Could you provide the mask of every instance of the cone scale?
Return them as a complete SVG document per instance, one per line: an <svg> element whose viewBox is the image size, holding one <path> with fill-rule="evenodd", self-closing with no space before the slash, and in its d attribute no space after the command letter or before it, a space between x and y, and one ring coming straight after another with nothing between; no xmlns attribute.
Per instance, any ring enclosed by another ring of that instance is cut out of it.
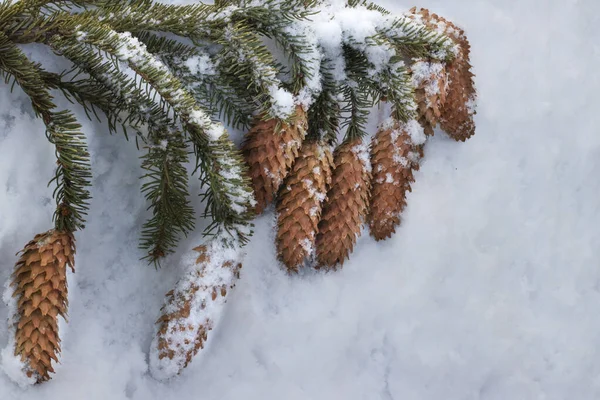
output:
<svg viewBox="0 0 600 400"><path fill-rule="evenodd" d="M303 146L290 174L284 183L278 197L277 212L278 212L276 241L278 256L280 260L290 272L297 272L308 256L312 255L323 205L331 179L333 164L332 154L328 147L314 141L307 141Z"/></svg>
<svg viewBox="0 0 600 400"><path fill-rule="evenodd" d="M446 99L440 113L439 122L441 127L449 136L458 141L464 141L475 133L475 125L474 121L476 92L473 80L474 75L471 71L470 59L470 45L464 31L451 22L425 9L418 10L414 7L410 11L413 18L419 19L432 30L442 32L454 41L458 49L455 59L446 65L448 88Z"/></svg>
<svg viewBox="0 0 600 400"><path fill-rule="evenodd" d="M333 172L332 184L323 207L323 215L318 227L319 232L316 241L318 268L334 269L339 266L341 267L352 251L357 239L360 235L362 225L368 211L371 171L368 148L361 138L344 143L335 150L334 157L335 168Z"/></svg>
<svg viewBox="0 0 600 400"><path fill-rule="evenodd" d="M413 82L415 89L415 98L418 108L418 120L423 128L426 135L432 136L437 125L441 117L443 107L446 101L446 95L448 86L446 69L441 63L431 62L421 60L414 63L411 67Z"/></svg>
<svg viewBox="0 0 600 400"><path fill-rule="evenodd" d="M54 372L54 363L58 363L61 350L59 332L59 316L66 319L68 303L67 276L67 266L74 270L75 241L72 234L52 230L38 235L25 246L15 267L10 286L13 291L12 297L16 302L16 308L11 319L15 333L14 340L15 347L14 354L23 365L23 372L30 382L40 383L50 379L50 374Z"/></svg>
<svg viewBox="0 0 600 400"><path fill-rule="evenodd" d="M415 131L416 121L412 124L402 125L397 123L391 127L380 128L373 140L371 152L371 161L373 174L370 204L370 212L368 218L370 233L377 241L384 240L392 236L400 222L400 216L406 205L406 193L411 190L411 184L414 180L413 171L419 168L418 162L422 155L422 146L416 144L408 129Z"/></svg>
<svg viewBox="0 0 600 400"><path fill-rule="evenodd" d="M257 214L261 214L268 205L272 203L281 184L288 174L301 146L307 130L307 116L302 107L298 106L290 124L275 119L265 120L257 120L247 135L242 149L245 160L249 167L249 173L257 204L255 210Z"/></svg>

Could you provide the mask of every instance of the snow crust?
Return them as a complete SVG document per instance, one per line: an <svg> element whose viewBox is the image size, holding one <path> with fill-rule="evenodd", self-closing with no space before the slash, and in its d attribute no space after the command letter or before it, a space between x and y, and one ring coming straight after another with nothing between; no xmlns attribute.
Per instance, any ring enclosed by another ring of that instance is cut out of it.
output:
<svg viewBox="0 0 600 400"><path fill-rule="evenodd" d="M600 142L599 127L600 55L600 3L589 0L554 2L538 0L422 0L403 5L391 0L378 1L389 8L427 7L467 28L479 93L476 137L458 144L439 133L428 142L398 233L391 240L377 244L364 233L343 270L329 274L308 272L292 278L278 266L274 251L272 213L258 219L237 287L229 296L217 335L212 335L210 347L177 378L162 384L148 374L148 352L164 295L184 272L177 253L158 272L139 260L139 229L148 215L139 191L141 170L135 144L107 133L103 125L87 121L83 111L57 96L59 106L76 110L88 138L95 173L88 227L77 235L76 282L70 286L69 335L64 340L61 369L48 384L22 389L0 373L0 400L65 400L298 399L504 400L508 399L589 400L600 399L600 274L598 248L600 241ZM47 143L42 122L33 118L30 105L21 91L1 85L0 98L0 280L7 280L16 261L15 253L36 234L50 229L53 204L48 183L55 163L52 146ZM0 347L4 348L12 334L0 323ZM180 245L182 252L203 242L194 236ZM36 47L37 56L51 59L49 52ZM0 319L6 320L9 309L1 305Z"/></svg>

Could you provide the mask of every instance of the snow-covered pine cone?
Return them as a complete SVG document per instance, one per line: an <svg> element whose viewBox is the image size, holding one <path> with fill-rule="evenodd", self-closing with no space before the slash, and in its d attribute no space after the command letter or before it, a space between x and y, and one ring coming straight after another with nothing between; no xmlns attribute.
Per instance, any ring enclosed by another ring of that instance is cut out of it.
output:
<svg viewBox="0 0 600 400"><path fill-rule="evenodd" d="M247 135L242 149L245 160L248 165L252 185L257 203L255 210L259 215L273 201L281 184L288 174L305 137L307 128L307 115L301 106L297 106L295 114L289 124L276 119L264 120L257 119Z"/></svg>
<svg viewBox="0 0 600 400"><path fill-rule="evenodd" d="M51 230L45 233L36 235L24 248L16 265L7 294L12 290L12 297L4 298L9 302L15 302L14 315L9 316L9 320L15 332L14 341L14 354L23 365L23 372L28 383L39 383L50 379L50 373L54 373L52 362L57 362L61 351L58 322L58 316L66 318L68 303L68 298L66 270L67 264L74 272L75 241L71 233Z"/></svg>
<svg viewBox="0 0 600 400"><path fill-rule="evenodd" d="M454 60L446 66L448 81L448 90L445 104L442 108L439 120L441 128L450 136L456 140L464 141L475 133L475 125L474 121L476 92L473 80L474 75L471 71L470 58L470 45L464 31L449 21L435 14L430 13L427 9L420 9L412 8L411 12L414 17L420 20L433 30L442 32L453 40L458 46L458 51Z"/></svg>
<svg viewBox="0 0 600 400"><path fill-rule="evenodd" d="M278 229L276 237L278 256L290 272L296 272L306 258L311 255L314 245L319 221L321 217L322 205L331 182L333 163L332 155L329 147L314 141L307 141L303 145L290 173L286 179L279 193L277 206L278 218Z"/></svg>
<svg viewBox="0 0 600 400"><path fill-rule="evenodd" d="M162 316L157 320L158 332L151 345L150 358L150 370L155 379L164 380L177 376L191 361L193 357L204 347L208 338L208 334L218 323L228 292L234 287L241 268L241 255L240 250L227 245L219 239L214 239L207 244L197 247L188 256L186 273L177 283L174 289L167 293L165 304L162 308Z"/></svg>
<svg viewBox="0 0 600 400"><path fill-rule="evenodd" d="M332 184L323 207L323 214L318 226L318 233L316 243L318 267L331 268L342 265L352 252L368 210L371 175L371 168L368 145L360 138L344 143L338 147L334 153L335 168L333 172Z"/></svg>
<svg viewBox="0 0 600 400"><path fill-rule="evenodd" d="M406 205L406 192L411 190L411 183L414 182L413 171L419 169L419 161L423 154L422 145L425 140L422 127L414 120L404 124L395 123L391 126L385 126L380 128L373 140L371 151L372 183L368 221L371 235L377 240L384 240L392 236L400 222L400 215Z"/></svg>
<svg viewBox="0 0 600 400"><path fill-rule="evenodd" d="M411 65L411 69L413 84L415 88L415 97L418 108L418 121L424 129L425 134L430 136L434 134L434 130L438 123L441 117L442 110L446 100L447 82L447 76L445 68L443 64L438 62L430 62L423 60L419 60Z"/></svg>

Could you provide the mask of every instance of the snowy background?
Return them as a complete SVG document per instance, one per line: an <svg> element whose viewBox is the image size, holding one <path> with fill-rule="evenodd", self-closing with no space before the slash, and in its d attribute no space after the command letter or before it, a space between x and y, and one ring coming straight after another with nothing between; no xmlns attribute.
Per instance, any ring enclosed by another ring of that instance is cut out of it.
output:
<svg viewBox="0 0 600 400"><path fill-rule="evenodd" d="M213 333L211 345L182 375L168 383L159 383L148 376L147 354L162 300L177 278L177 254L158 272L141 261L137 247L140 227L147 216L139 187L139 163L135 144L108 135L101 125L85 122L95 171L92 208L86 230L78 234L77 272L70 288L70 323L64 337L62 364L51 382L22 390L0 373L0 400L249 399L379 399L426 400L453 399L600 399L600 119L598 94L600 90L600 3L594 0L428 0L402 6L425 6L465 27L470 40L479 96L476 136L463 145L438 134L429 144L398 233L392 240L377 244L365 234L360 240L352 259L341 272L290 277L275 262L272 212L259 219L238 286L231 297L219 331ZM44 137L42 122L33 119L24 94L0 87L0 281L6 281L16 260L14 253L36 234L49 228L53 206L47 186L54 163L53 150ZM0 348L7 342L6 324L0 324ZM201 241L193 236L179 248L184 251ZM393 9L400 6L394 0L378 1ZM32 53L45 58L45 49L33 48ZM0 320L6 319L7 309L0 304Z"/></svg>

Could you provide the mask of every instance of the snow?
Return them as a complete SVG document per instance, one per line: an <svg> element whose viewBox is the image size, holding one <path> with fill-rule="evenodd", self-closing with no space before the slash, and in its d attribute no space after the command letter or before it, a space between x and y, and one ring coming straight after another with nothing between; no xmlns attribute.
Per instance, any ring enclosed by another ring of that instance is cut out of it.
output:
<svg viewBox="0 0 600 400"><path fill-rule="evenodd" d="M70 286L69 333L63 342L62 367L50 382L23 390L0 373L0 400L77 400L274 399L400 399L417 400L596 399L600 397L600 274L598 251L600 240L600 144L598 106L600 51L600 4L590 0L551 2L536 0L418 0L416 5L427 7L467 29L479 93L476 136L465 143L456 143L441 133L429 140L398 233L389 241L376 243L364 233L342 271L290 276L277 265L273 241L273 214L259 217L236 289L230 293L220 327L209 348L178 377L166 383L155 381L148 372L148 354L163 297L183 272L179 258L205 239L194 235L157 271L139 260L138 231L148 215L139 188L139 156L134 143L125 143L122 137L108 135L102 124L86 122L82 111L56 96L58 105L75 108L88 135L94 170L93 200L86 230L77 234L76 281ZM36 234L50 229L53 206L48 182L54 165L53 148L46 142L41 121L32 118L31 109L22 92L0 85L0 243L0 281L8 280L19 249ZM0 348L10 340L5 324L0 324ZM389 8L400 7L395 0L378 1ZM9 309L0 304L0 318L5 320Z"/></svg>
<svg viewBox="0 0 600 400"><path fill-rule="evenodd" d="M365 140L356 145L352 147L352 151L357 157L361 162L365 171L371 174L372 168L371 161L370 159L369 142Z"/></svg>
<svg viewBox="0 0 600 400"><path fill-rule="evenodd" d="M215 65L213 63L208 54L198 54L200 55L190 57L186 60L184 64L189 70L192 75L215 75L216 73Z"/></svg>
<svg viewBox="0 0 600 400"><path fill-rule="evenodd" d="M271 110L272 114L277 116L282 119L286 119L293 114L295 108L294 99L293 95L288 91L283 88L275 86L271 86L269 90L270 96L272 100Z"/></svg>
<svg viewBox="0 0 600 400"><path fill-rule="evenodd" d="M303 180L304 186L304 188L308 191L310 196L315 199L319 202L323 202L326 198L326 193L318 191L318 189L314 187L313 182L314 184L314 180L309 179L305 179Z"/></svg>
<svg viewBox="0 0 600 400"><path fill-rule="evenodd" d="M426 134L425 136L424 130L419 123L415 120L409 120L403 127L409 135L413 144L417 145L421 145L425 143L427 139Z"/></svg>
<svg viewBox="0 0 600 400"><path fill-rule="evenodd" d="M440 88L438 82L438 78L443 71L443 64L435 62L418 61L411 65L413 85L417 87L425 81L428 83L425 87L426 93L429 96L440 93Z"/></svg>

